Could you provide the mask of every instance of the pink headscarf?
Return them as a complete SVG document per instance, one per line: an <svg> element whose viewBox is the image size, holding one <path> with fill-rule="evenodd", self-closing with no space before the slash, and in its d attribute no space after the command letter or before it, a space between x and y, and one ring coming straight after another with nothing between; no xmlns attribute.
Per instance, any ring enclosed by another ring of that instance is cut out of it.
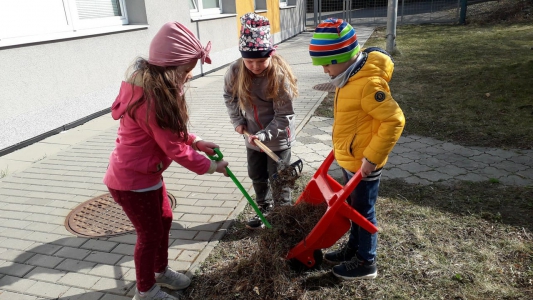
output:
<svg viewBox="0 0 533 300"><path fill-rule="evenodd" d="M202 64L205 62L209 64L212 62L209 55L211 48L211 43L210 41L204 49L200 42L188 28L177 22L168 22L162 27L154 37L150 45L148 62L151 64L163 67L183 65L191 62L200 58Z"/></svg>

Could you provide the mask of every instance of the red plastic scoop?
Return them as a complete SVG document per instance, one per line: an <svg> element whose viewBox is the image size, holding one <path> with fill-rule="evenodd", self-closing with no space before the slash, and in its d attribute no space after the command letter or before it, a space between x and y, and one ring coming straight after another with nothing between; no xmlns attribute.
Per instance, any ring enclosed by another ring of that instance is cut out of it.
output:
<svg viewBox="0 0 533 300"><path fill-rule="evenodd" d="M327 174L328 170L334 159L334 155L332 151L316 172L298 199L295 205L301 202L305 202L313 204L319 204L325 201L328 205L326 212L307 236L303 240L290 250L286 258L292 261L297 260L308 268L314 267L317 260L322 260L322 255L320 249L329 248L345 234L349 229L351 225L350 221L354 222L364 229L373 234L379 231L373 224L363 217L345 201L350 193L355 189L362 177L359 170L344 187ZM317 255L317 250L321 254Z"/></svg>

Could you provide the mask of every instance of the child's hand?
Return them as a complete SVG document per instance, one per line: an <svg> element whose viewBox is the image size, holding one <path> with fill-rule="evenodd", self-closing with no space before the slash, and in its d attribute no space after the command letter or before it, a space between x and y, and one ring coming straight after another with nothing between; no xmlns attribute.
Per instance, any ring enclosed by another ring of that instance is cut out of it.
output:
<svg viewBox="0 0 533 300"><path fill-rule="evenodd" d="M226 169L227 165L228 167L228 162L221 160L216 162L217 165L216 172L223 173L224 175L224 176L228 177L228 176Z"/></svg>
<svg viewBox="0 0 533 300"><path fill-rule="evenodd" d="M376 169L376 166L369 162L367 159L363 158L362 160L361 173L363 178L367 177L370 173Z"/></svg>
<svg viewBox="0 0 533 300"><path fill-rule="evenodd" d="M220 147L216 144L212 142L208 142L203 140L199 140L201 141L196 142L196 146L198 150L204 152L209 155L214 155L215 153L213 149L215 148L219 148Z"/></svg>
<svg viewBox="0 0 533 300"><path fill-rule="evenodd" d="M251 145L256 146L257 146L254 141L254 140L259 139L257 135L249 135L248 137L248 141Z"/></svg>
<svg viewBox="0 0 533 300"><path fill-rule="evenodd" d="M238 125L235 129L235 131L239 133L240 134L244 134L244 130L246 130L247 129L245 125Z"/></svg>

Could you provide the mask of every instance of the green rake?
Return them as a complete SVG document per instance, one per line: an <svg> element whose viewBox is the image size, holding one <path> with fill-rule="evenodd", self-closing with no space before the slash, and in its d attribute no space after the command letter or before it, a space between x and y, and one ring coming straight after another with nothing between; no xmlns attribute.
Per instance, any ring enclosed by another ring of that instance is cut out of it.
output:
<svg viewBox="0 0 533 300"><path fill-rule="evenodd" d="M268 221L267 221L255 202L253 200L235 176L228 167L225 167L226 171L229 176L239 189L246 198L252 207L263 223L267 228L272 228L272 227ZM214 148L215 155L211 156L212 155L208 155L209 158L215 161L221 161L223 157L223 155L219 149L218 148Z"/></svg>

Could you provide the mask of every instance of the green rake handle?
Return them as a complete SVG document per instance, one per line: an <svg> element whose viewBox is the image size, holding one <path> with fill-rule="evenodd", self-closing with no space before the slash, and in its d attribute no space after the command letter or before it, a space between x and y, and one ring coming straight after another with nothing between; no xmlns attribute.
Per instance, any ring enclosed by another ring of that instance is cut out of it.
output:
<svg viewBox="0 0 533 300"><path fill-rule="evenodd" d="M273 228L270 224L265 218L262 213L259 209L257 205L246 191L242 185L228 167L225 167L226 171L229 176L239 189L246 198L252 207L263 223L267 228ZM208 155L209 158L215 161L219 161L223 159L223 155L221 152L218 148L214 148L215 155L211 156L212 155Z"/></svg>

